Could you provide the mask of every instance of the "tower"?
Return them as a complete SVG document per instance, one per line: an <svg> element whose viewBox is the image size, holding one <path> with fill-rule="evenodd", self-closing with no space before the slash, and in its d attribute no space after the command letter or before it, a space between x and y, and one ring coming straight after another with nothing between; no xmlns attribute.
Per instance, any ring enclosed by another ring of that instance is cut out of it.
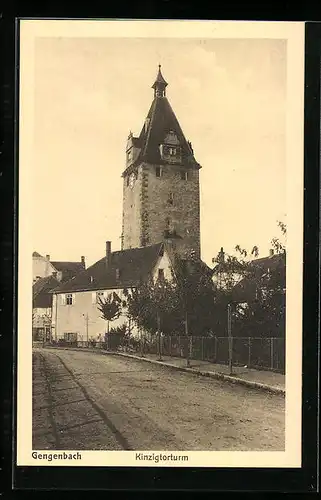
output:
<svg viewBox="0 0 321 500"><path fill-rule="evenodd" d="M135 138L131 132L128 137L126 148L126 167L123 173L123 200L122 245L123 249L145 246L160 242L165 240L170 241L176 252L183 256L193 251L195 256L200 257L200 217L199 172L200 166L195 159L191 143L187 141L176 117L166 96L167 83L162 75L160 65L157 76L152 87L154 91L154 97L139 136Z"/></svg>

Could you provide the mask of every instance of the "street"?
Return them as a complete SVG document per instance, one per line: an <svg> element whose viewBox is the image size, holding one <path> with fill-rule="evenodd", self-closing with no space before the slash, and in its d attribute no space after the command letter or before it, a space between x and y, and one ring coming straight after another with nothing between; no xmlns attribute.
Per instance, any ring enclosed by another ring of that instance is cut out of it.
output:
<svg viewBox="0 0 321 500"><path fill-rule="evenodd" d="M182 450L249 451L284 451L285 429L285 399L281 396L254 389L151 364L146 362L110 354L105 355L86 351L48 349L36 348L33 353L33 449L86 450Z"/></svg>

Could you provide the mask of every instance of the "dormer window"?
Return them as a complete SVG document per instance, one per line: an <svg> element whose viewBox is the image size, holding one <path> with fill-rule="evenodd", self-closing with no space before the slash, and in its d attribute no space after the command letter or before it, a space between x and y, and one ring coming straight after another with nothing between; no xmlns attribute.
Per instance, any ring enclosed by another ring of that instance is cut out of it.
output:
<svg viewBox="0 0 321 500"><path fill-rule="evenodd" d="M131 149L127 151L127 161L130 161L132 157L132 149Z"/></svg>
<svg viewBox="0 0 321 500"><path fill-rule="evenodd" d="M181 150L180 146L164 144L161 144L159 148L161 157L164 161L166 161L170 163L180 163L182 159L181 154Z"/></svg>

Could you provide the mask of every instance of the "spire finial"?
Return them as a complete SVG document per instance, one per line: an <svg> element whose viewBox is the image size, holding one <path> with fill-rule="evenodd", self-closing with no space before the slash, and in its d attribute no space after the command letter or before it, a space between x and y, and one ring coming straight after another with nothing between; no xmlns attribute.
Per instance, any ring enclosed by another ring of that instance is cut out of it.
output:
<svg viewBox="0 0 321 500"><path fill-rule="evenodd" d="M152 87L154 89L156 98L157 97L164 97L165 95L165 89L167 85L168 85L163 76L161 72L161 64L158 64L158 73L155 81Z"/></svg>

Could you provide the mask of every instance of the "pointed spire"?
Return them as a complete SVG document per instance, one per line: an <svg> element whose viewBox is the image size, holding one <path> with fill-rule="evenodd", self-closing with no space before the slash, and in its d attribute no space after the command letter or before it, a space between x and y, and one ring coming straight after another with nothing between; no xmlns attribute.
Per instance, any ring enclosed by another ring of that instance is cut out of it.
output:
<svg viewBox="0 0 321 500"><path fill-rule="evenodd" d="M165 90L168 84L165 80L161 72L161 67L160 63L158 67L159 67L157 76L155 81L152 87L154 89L154 93L155 97L164 97L166 94Z"/></svg>

